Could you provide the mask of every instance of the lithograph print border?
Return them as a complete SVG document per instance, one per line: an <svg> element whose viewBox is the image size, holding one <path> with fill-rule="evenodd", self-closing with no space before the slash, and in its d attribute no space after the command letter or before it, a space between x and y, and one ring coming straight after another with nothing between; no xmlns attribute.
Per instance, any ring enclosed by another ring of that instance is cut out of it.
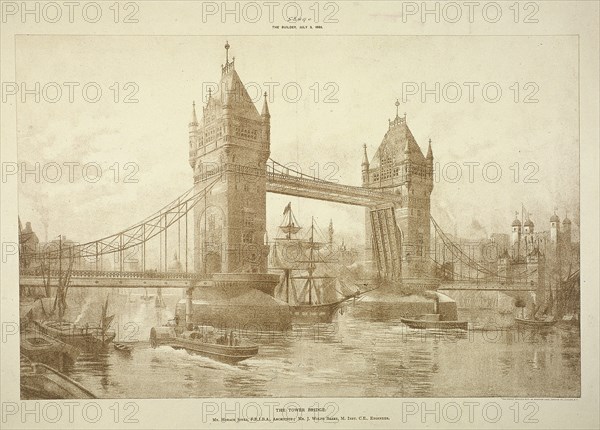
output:
<svg viewBox="0 0 600 430"><path fill-rule="evenodd" d="M554 35L542 34L534 34L530 35L516 34L497 35L455 34L444 35L402 34L389 34L390 37L412 37L416 36L425 38L432 37L455 37L459 36L492 37L517 36L522 37L571 37L576 36L578 40L577 46L578 52L578 111L579 124L578 128L579 166L579 203L582 210L582 227L586 224L583 221L586 217L583 210L585 203L582 199L584 184L582 176L582 170L581 159L582 153L581 130L582 122L581 99L581 49L580 34L558 34ZM582 319L581 346L581 377L580 381L581 391L581 400L584 396L584 382L587 368L584 357L585 332L589 330L589 324L584 324ZM133 35L113 34L115 35L99 34L47 34L53 36L96 36L100 37L109 36L115 36L124 37ZM348 35L325 35L318 35L320 36L308 35L304 37L367 37L371 36L384 37L380 34L364 35L360 34ZM215 34L200 35L196 34L190 35L178 35L170 34L166 35L148 34L140 34L132 37L147 36L160 36L171 37L192 36L196 37L215 36ZM582 306L583 315L590 311L593 304L598 305L592 301L582 300ZM14 219L9 224L4 208L2 211L3 225L10 228L14 227ZM5 356L6 348L2 355L4 368L0 375L0 384L4 380L6 365ZM239 34L238 37L243 37L264 36L275 37L280 35L264 34L257 34L253 35L243 34ZM585 275L590 262L586 259L582 259L581 265ZM14 43L15 65L15 81L16 79L16 54L17 38L18 34L15 34ZM377 397L375 398L367 398L368 400L387 399L402 400L402 398L392 397ZM2 265L0 272L1 280L5 280L5 270L6 266ZM18 110L18 104L15 105L15 133ZM581 250L587 248L582 234ZM530 399L544 402L554 400L549 398L541 399ZM288 399L311 399L316 397L300 397L296 398L292 397ZM209 398L195 398L189 400L196 401L202 401ZM156 401L156 399L152 399L140 398L141 401ZM425 398L424 401L429 401L438 398L445 398L443 397L436 397L434 398ZM584 276L584 285L586 284L585 280L592 281L594 279ZM6 188L3 184L3 201L5 194ZM275 399L281 399L276 397L269 397L264 400ZM250 398L243 398L239 401L250 401ZM167 400L183 400L187 402L188 399L164 399ZM3 293L3 302L2 309L4 309L5 298ZM487 399L484 397L469 397L477 399ZM14 192L18 200L18 193L15 189ZM587 292L582 291L582 299ZM410 400L420 401L419 397ZM337 397L334 399L347 399L343 397ZM487 398L493 401L499 399L495 398ZM527 398L516 398L520 400L527 400ZM0 121L6 117L2 114ZM294 35L294 37L300 37L304 35ZM0 37L0 46L2 46L2 40ZM219 401L225 398L215 398ZM0 142L4 140L0 135ZM358 398L351 397L351 401ZM14 274L15 270L9 270ZM35 36L42 36L40 33ZM594 273L587 274L593 276ZM5 239L3 228L3 236ZM108 399L100 399L103 401ZM2 35L2 38L7 36Z"/></svg>

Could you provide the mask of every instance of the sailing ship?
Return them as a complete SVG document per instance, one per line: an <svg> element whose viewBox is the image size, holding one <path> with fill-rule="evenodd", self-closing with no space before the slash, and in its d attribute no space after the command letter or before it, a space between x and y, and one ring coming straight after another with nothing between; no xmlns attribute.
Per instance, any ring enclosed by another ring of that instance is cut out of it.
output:
<svg viewBox="0 0 600 430"><path fill-rule="evenodd" d="M327 265L327 261L318 253L327 243L315 241L315 223L313 218L308 233L308 237L304 239L298 236L302 229L292 211L290 202L283 212L283 220L279 228L283 236L276 238L271 251L271 266L283 272L275 292L275 297L288 303L292 317L292 321L298 323L331 323L338 310L342 311L341 306L348 300L357 298L361 295L360 289L353 291L337 278L319 270L319 265Z"/></svg>
<svg viewBox="0 0 600 430"><path fill-rule="evenodd" d="M557 303L556 310L557 316L562 324L573 325L577 326L580 322L580 273L579 269L575 271L571 271L571 266L569 266L568 276L559 282L559 289L557 293Z"/></svg>
<svg viewBox="0 0 600 430"><path fill-rule="evenodd" d="M134 303L136 302L136 298L132 296L131 291L130 289L128 292L127 298L128 296L128 302L130 303Z"/></svg>
<svg viewBox="0 0 600 430"><path fill-rule="evenodd" d="M147 288L144 288L145 293L144 294L141 298L146 303L153 299L153 295L148 295L148 293Z"/></svg>
<svg viewBox="0 0 600 430"><path fill-rule="evenodd" d="M162 296L162 293L160 288L157 289L157 294L155 300L155 307L158 308L166 308L166 305Z"/></svg>
<svg viewBox="0 0 600 430"><path fill-rule="evenodd" d="M549 300L543 312L541 317L537 317L539 306L534 308L533 318L515 317L515 322L518 326L531 328L535 327L542 328L549 328L560 322L564 324L570 324L579 325L579 270L572 272L569 266L569 274L564 280L560 279L558 283L557 297L555 299L550 288ZM551 310L554 315L547 315Z"/></svg>
<svg viewBox="0 0 600 430"><path fill-rule="evenodd" d="M557 321L553 315L548 315L548 312L553 308L553 296L550 288L549 300L540 316L539 314L538 316L541 306L536 304L534 295L534 308L530 318L526 318L522 315L519 317L514 317L514 321L517 327L526 328L539 328L537 329L551 328Z"/></svg>
<svg viewBox="0 0 600 430"><path fill-rule="evenodd" d="M549 285L547 291L547 298L544 303L537 305L536 300L536 296L534 296L534 306L529 318L522 316L513 318L518 327L536 328L550 328L559 322L566 324L579 324L579 270L572 272L572 264L570 263L567 270L568 275L563 279L563 268L560 253L553 269L553 273L549 278Z"/></svg>
<svg viewBox="0 0 600 430"><path fill-rule="evenodd" d="M560 242L556 249L556 256L557 264L555 265L551 279L555 285L554 304L554 315L561 325L574 326L579 326L580 322L580 279L579 256L579 252L572 252L570 240L563 241L562 246ZM563 222L563 227L571 223L566 212ZM556 212L551 220L558 224L559 219ZM570 233L570 226L563 234L567 235L568 240Z"/></svg>

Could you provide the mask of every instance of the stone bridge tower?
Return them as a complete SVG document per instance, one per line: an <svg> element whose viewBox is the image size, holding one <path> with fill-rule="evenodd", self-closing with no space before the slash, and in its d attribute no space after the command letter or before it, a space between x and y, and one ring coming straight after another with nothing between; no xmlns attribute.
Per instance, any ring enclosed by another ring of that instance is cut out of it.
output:
<svg viewBox="0 0 600 430"><path fill-rule="evenodd" d="M221 74L218 91L213 92L209 90L207 103L202 107L202 118L198 120L194 103L189 130L189 161L193 171L194 182L197 192L210 187L203 201L194 207L194 267L196 272L205 274L220 273L267 273L268 246L264 240L266 229L266 163L270 154L270 117L265 92L262 113L259 113L235 69L235 57L229 60L229 43L225 47L226 53L225 64L221 66Z"/></svg>
<svg viewBox="0 0 600 430"><path fill-rule="evenodd" d="M402 279L433 277L433 268L429 253L430 235L430 197L433 187L433 156L430 139L426 157L422 152L407 124L406 113L402 118L398 114L399 101L396 101L396 118L389 120L388 129L373 158L369 161L365 145L362 166L362 182L364 187L373 188L385 188L402 196L402 203L395 206L395 215L402 239ZM366 261L373 261L372 232L368 208L365 221L366 245Z"/></svg>

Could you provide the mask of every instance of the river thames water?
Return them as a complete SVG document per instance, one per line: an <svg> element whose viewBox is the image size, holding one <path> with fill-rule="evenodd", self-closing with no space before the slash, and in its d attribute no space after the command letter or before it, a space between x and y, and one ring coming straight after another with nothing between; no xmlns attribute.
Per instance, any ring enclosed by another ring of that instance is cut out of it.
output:
<svg viewBox="0 0 600 430"><path fill-rule="evenodd" d="M120 309L115 321L120 327L118 338L138 341L129 355L111 348L102 353L84 353L64 372L102 398L268 397L471 397L491 396L514 397L578 397L580 393L580 336L578 328L556 326L544 333L512 329L506 330L455 332L436 332L409 329L387 312L382 316L378 303L362 302L347 306L343 315L338 314L334 323L300 327L296 326L288 332L248 333L249 338L260 345L259 355L235 365L228 365L166 346L151 348L147 340L150 328L172 318L176 298L170 298L167 308L162 309L140 302L128 303Z"/></svg>

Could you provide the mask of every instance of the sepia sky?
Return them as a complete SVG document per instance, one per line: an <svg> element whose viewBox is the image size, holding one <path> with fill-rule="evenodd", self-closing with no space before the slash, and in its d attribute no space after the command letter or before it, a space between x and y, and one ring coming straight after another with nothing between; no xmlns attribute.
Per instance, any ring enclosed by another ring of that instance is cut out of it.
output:
<svg viewBox="0 0 600 430"><path fill-rule="evenodd" d="M524 205L539 230L547 230L555 205L562 220L567 209L577 235L579 222L578 59L576 37L498 37L364 37L328 36L266 37L232 36L228 38L237 72L262 107L258 93L269 91L271 99L271 157L281 163L296 162L306 173L315 174L317 163L322 179L337 169L331 178L346 184L359 185L363 142L371 158L396 113L395 100L400 99L399 114L406 112L408 125L424 153L431 137L435 162L440 164L431 200L432 214L445 231L477 239L495 232L509 233L514 212ZM63 94L55 104L29 96L17 109L19 162L26 162L30 168L40 162L40 171L55 177L50 162L62 166L62 177L55 183L28 174L19 191L19 211L22 222L31 221L40 238L44 238L42 219L48 219L48 239L64 234L76 241L88 241L116 232L145 218L192 186L192 172L188 162L188 124L194 99L201 114L203 84L219 82L223 60L225 37L75 36L18 36L17 41L17 80L33 88L34 82L78 82L73 103L68 101L68 88L62 84ZM363 208L274 195L267 195L268 234L274 235L284 207L290 200L300 223L306 225L313 214L323 230L332 218L337 236L351 242L363 241L364 217ZM71 182L67 163L92 163L102 166L102 177L96 182L83 180L78 166ZM423 103L420 95L402 94L407 85L432 89L440 82L439 103L431 93ZM103 90L100 102L85 102L80 87L94 81ZM136 103L123 103L123 98L132 91L128 81L137 84ZM485 163L498 163L488 169L488 181L481 172ZM472 102L465 82L471 82L474 89ZM131 173L138 183L125 183L125 176ZM502 168L502 175L493 183L496 166ZM298 101L293 102L296 87L303 91ZM492 102L497 87L503 91L496 102ZM114 82L120 89L116 103L115 99ZM56 97L49 86L46 99ZM469 180L469 164L473 167L473 182ZM457 96L455 82L462 90L462 98ZM487 101L481 88L488 83ZM459 165L462 177L453 181ZM283 87L287 84L289 98L284 97ZM271 92L268 82L279 83Z"/></svg>

